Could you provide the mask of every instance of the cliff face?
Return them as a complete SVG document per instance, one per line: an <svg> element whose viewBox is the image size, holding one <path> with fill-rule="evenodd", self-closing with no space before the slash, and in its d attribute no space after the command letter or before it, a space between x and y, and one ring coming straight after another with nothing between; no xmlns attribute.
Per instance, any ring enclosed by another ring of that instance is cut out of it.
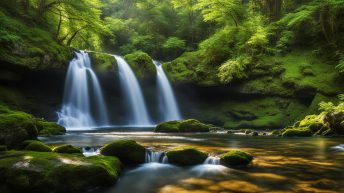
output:
<svg viewBox="0 0 344 193"><path fill-rule="evenodd" d="M205 77L204 81L191 80L184 76L182 71L177 72L171 64L165 65L165 70L174 86L176 96L184 118L196 118L209 123L228 128L281 128L292 123L308 114L317 113L319 102L336 100L336 95L344 92L344 88L339 86L344 82L332 65L314 57L308 52L294 52L282 57L267 57L253 68L248 70L247 78L235 81L228 85L224 85L214 80L208 81ZM13 106L18 107L39 117L43 117L54 122L57 118L56 111L61 107L65 77L69 59L62 63L61 68L52 67L48 68L30 68L26 66L5 62L1 62L0 90L0 100ZM119 83L116 62L111 55L96 53L90 53L92 64L98 75L112 121L119 124L125 122L126 109ZM136 73L147 75L138 77L145 96L146 101L152 116L157 120L159 116L157 104L158 98L156 90L156 77L151 70L146 73L146 65L141 66L136 62L141 59L132 56L136 60L128 61ZM204 82L212 82L212 84L204 84ZM145 54L145 61L149 61Z"/></svg>
<svg viewBox="0 0 344 193"><path fill-rule="evenodd" d="M200 80L188 76L191 74L197 74L196 70L189 69L182 71L178 70L178 65L173 66L174 63L169 64L165 64L165 69L171 80L179 85L177 89L181 99L186 100L180 100L183 111L187 117L195 117L206 122L209 122L229 128L281 128L292 123L308 114L318 113L318 103L322 101L335 101L338 94L343 93L344 89L341 85L343 84L343 79L332 64L313 56L311 52L307 51L295 51L283 56L268 56L248 70L246 78L240 80L236 80L227 86L219 83L215 76L206 76ZM216 72L215 68L208 72Z"/></svg>

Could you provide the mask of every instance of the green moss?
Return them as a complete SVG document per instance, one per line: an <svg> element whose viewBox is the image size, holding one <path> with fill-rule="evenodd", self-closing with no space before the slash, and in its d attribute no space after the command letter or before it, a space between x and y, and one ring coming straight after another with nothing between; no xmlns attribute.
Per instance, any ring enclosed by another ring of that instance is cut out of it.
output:
<svg viewBox="0 0 344 193"><path fill-rule="evenodd" d="M95 156L88 158L86 158L80 155L49 153L45 152L31 152L10 151L0 155L0 179L3 186L11 192L40 192L45 193L54 192L58 193L67 192L84 192L97 187L106 186L114 184L118 178L119 173L121 168L121 164L117 158L113 157L105 157Z"/></svg>
<svg viewBox="0 0 344 193"><path fill-rule="evenodd" d="M2 106L1 108L2 113L0 113L0 144L4 144L11 148L19 144L23 141L29 139L35 139L38 135L35 123L35 121L32 115L22 112L17 111L13 111L9 109L6 107Z"/></svg>
<svg viewBox="0 0 344 193"><path fill-rule="evenodd" d="M42 119L36 119L37 128L39 133L39 135L47 136L56 135L61 135L65 133L66 133L66 129L64 127L52 122L49 122Z"/></svg>
<svg viewBox="0 0 344 193"><path fill-rule="evenodd" d="M271 135L277 136L281 135L281 131L279 130L275 130L271 132Z"/></svg>
<svg viewBox="0 0 344 193"><path fill-rule="evenodd" d="M92 67L97 70L95 71L102 72L113 71L117 71L117 68L115 69L117 63L116 59L112 56L108 54L104 53L96 52L89 52L90 57L92 62Z"/></svg>
<svg viewBox="0 0 344 193"><path fill-rule="evenodd" d="M186 166L187 165L195 165L200 164L204 162L208 156L207 153L199 151L193 148L183 147L184 148L179 148L171 150L166 153L166 155L168 158L168 162L173 164Z"/></svg>
<svg viewBox="0 0 344 193"><path fill-rule="evenodd" d="M123 163L128 164L139 164L144 163L145 159L145 148L141 145L132 140L118 140L107 144L101 148L101 154L109 156L115 156L119 158Z"/></svg>
<svg viewBox="0 0 344 193"><path fill-rule="evenodd" d="M11 16L7 12L0 8L0 22L2 26L0 30L1 37L0 38L0 58L5 61L9 63L24 66L33 69L56 68L60 68L64 66L69 59L70 55L69 48L61 45L55 41L50 33L44 29L40 28L36 25L31 25L30 23L24 22Z"/></svg>
<svg viewBox="0 0 344 193"><path fill-rule="evenodd" d="M313 134L310 129L303 127L299 128L293 128L285 129L287 130L283 131L282 136L285 137L308 137L313 135Z"/></svg>
<svg viewBox="0 0 344 193"><path fill-rule="evenodd" d="M295 50L284 57L279 57L279 59L283 65L286 69L283 79L287 80L291 80L295 83L296 89L305 86L313 87L321 93L329 95L343 92L340 81L337 81L339 75L337 71L333 70L333 65L328 62L316 57L311 51L305 50Z"/></svg>
<svg viewBox="0 0 344 193"><path fill-rule="evenodd" d="M51 152L52 150L49 146L39 141L31 141L25 148L25 150L30 151L45 152Z"/></svg>
<svg viewBox="0 0 344 193"><path fill-rule="evenodd" d="M61 153L82 153L80 149L75 147L71 145L60 145L62 146L55 147L53 150L54 152Z"/></svg>
<svg viewBox="0 0 344 193"><path fill-rule="evenodd" d="M174 121L170 121L161 123L156 126L155 131L156 132L167 132L165 133L174 132L209 132L211 127L213 127L213 125L205 124L197 120L193 119L186 119L188 120Z"/></svg>
<svg viewBox="0 0 344 193"><path fill-rule="evenodd" d="M0 101L14 106L18 106L25 105L26 101L25 97L15 88L10 87L0 86ZM0 79L2 79L6 77L6 74L5 77L0 71ZM8 75L11 76L20 76L18 75ZM2 69L1 71L6 71ZM2 73L6 73L7 72L2 72Z"/></svg>
<svg viewBox="0 0 344 193"><path fill-rule="evenodd" d="M179 132L180 121L168 121L166 122L160 123L156 126L155 131L156 132Z"/></svg>
<svg viewBox="0 0 344 193"><path fill-rule="evenodd" d="M200 121L193 119L189 119L181 121L179 128L180 132L208 132L210 131L209 129L213 126L206 124L200 122Z"/></svg>
<svg viewBox="0 0 344 193"><path fill-rule="evenodd" d="M224 154L223 153L220 157L220 160L221 164L228 166L243 166L247 165L253 160L253 156L252 156L248 153L242 151L232 150L228 152Z"/></svg>
<svg viewBox="0 0 344 193"><path fill-rule="evenodd" d="M148 77L151 76L155 76L156 72L156 70L151 58L147 53L140 51L136 51L136 52L129 54L125 55L124 57L135 73L136 76L140 78Z"/></svg>

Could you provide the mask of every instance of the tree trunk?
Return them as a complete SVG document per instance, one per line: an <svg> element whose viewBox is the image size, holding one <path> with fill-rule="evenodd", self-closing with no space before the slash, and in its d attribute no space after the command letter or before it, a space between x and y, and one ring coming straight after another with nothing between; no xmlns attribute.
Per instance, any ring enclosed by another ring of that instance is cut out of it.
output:
<svg viewBox="0 0 344 193"><path fill-rule="evenodd" d="M57 41L60 33L62 21L62 12L60 9L59 14L60 14L59 18L59 22L56 34L56 37L55 37Z"/></svg>

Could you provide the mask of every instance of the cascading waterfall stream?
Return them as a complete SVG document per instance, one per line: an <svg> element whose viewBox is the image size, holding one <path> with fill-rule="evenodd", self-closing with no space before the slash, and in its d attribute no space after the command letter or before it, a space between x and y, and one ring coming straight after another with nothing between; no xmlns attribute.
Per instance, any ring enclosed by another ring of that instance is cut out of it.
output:
<svg viewBox="0 0 344 193"><path fill-rule="evenodd" d="M63 104L61 109L58 113L58 124L65 126L68 129L82 129L109 125L107 112L103 95L100 86L98 79L91 67L91 62L88 53L84 51L75 52L76 57L70 62L68 70L65 84ZM94 108L94 114L92 114L92 107ZM95 103L94 107L91 105ZM95 119L95 113L97 118Z"/></svg>
<svg viewBox="0 0 344 193"><path fill-rule="evenodd" d="M156 66L157 74L157 78L159 94L160 109L161 113L163 116L163 121L177 120L181 120L182 118L180 114L178 106L173 90L161 64L157 61L153 61L154 65Z"/></svg>
<svg viewBox="0 0 344 193"><path fill-rule="evenodd" d="M167 162L167 157L164 152L155 152L148 149L146 149L145 162L146 163L153 163L151 162L160 163L167 163L168 161Z"/></svg>
<svg viewBox="0 0 344 193"><path fill-rule="evenodd" d="M204 162L204 164L216 165L220 165L220 158L211 156L209 156Z"/></svg>
<svg viewBox="0 0 344 193"><path fill-rule="evenodd" d="M140 86L136 77L129 65L122 57L115 55L114 56L118 65L120 81L121 87L124 93L126 99L127 98L129 102L128 108L130 113L129 125L139 126L148 126L152 125L143 96Z"/></svg>

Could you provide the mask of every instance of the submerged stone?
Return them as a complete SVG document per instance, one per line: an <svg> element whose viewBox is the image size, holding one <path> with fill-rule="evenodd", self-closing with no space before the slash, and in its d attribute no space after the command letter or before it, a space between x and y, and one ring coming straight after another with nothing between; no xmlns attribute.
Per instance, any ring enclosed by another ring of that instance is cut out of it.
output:
<svg viewBox="0 0 344 193"><path fill-rule="evenodd" d="M128 164L140 164L145 162L145 155L146 151L144 147L133 140L117 140L105 145L105 146L101 148L100 152L102 155L111 156L115 156L119 158L123 163Z"/></svg>
<svg viewBox="0 0 344 193"><path fill-rule="evenodd" d="M168 158L169 163L185 166L188 165L195 165L203 163L207 158L208 156L208 154L204 152L197 150L193 148L189 148L185 147L187 148L179 148L171 150L166 153L166 155Z"/></svg>

